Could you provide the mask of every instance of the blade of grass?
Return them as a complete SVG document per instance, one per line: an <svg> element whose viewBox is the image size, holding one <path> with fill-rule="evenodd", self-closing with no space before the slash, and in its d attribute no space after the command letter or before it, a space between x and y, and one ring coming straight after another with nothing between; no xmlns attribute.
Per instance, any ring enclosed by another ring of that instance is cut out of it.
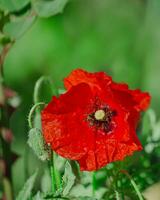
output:
<svg viewBox="0 0 160 200"><path fill-rule="evenodd" d="M140 200L144 200L144 199L136 183L135 182L126 170L120 170L120 172L126 175L129 179L131 183L131 184L133 187L139 199Z"/></svg>

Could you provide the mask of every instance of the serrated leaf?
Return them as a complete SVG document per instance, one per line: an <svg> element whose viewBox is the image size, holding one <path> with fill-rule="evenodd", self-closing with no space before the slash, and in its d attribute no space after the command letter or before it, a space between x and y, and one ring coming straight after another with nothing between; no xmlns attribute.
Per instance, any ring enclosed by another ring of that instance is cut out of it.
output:
<svg viewBox="0 0 160 200"><path fill-rule="evenodd" d="M48 148L44 141L42 134L40 130L36 128L34 128L30 130L29 133L28 143L31 148L32 148L34 152L40 160L44 161L49 159L50 155L49 149Z"/></svg>
<svg viewBox="0 0 160 200"><path fill-rule="evenodd" d="M38 173L37 169L36 171L26 182L24 186L19 193L16 199L17 200L23 200L21 199L25 200L29 200L28 199L31 195L32 190L34 186L35 181Z"/></svg>
<svg viewBox="0 0 160 200"><path fill-rule="evenodd" d="M22 18L22 17L17 19L17 17L14 21L8 22L8 23L4 25L3 31L5 34L6 35L12 39L17 39L21 37L31 26L34 22L36 18L35 16L31 15L27 16L26 16Z"/></svg>
<svg viewBox="0 0 160 200"><path fill-rule="evenodd" d="M76 177L75 176L72 171L72 169L70 163L67 161L65 165L65 170L63 178L63 196L64 196L68 195L73 186L75 182Z"/></svg>
<svg viewBox="0 0 160 200"><path fill-rule="evenodd" d="M20 10L21 9L25 6L31 1L29 0L0 0L0 6L1 10L14 11Z"/></svg>
<svg viewBox="0 0 160 200"><path fill-rule="evenodd" d="M76 186L74 186L70 193L70 195L76 197L76 198L81 197L82 198L83 197L87 197L85 196L91 197L93 192L92 193L92 188L90 184L88 187L83 186L85 185L80 184L76 184Z"/></svg>
<svg viewBox="0 0 160 200"><path fill-rule="evenodd" d="M44 173L41 179L41 188L42 192L45 192L43 193L48 192L51 190L51 185L50 178L51 180L50 174L48 169L45 169Z"/></svg>
<svg viewBox="0 0 160 200"><path fill-rule="evenodd" d="M41 0L32 0L32 2L33 8L38 15L42 17L48 17L53 16L57 14L62 12L65 6L69 0L53 0L49 1Z"/></svg>

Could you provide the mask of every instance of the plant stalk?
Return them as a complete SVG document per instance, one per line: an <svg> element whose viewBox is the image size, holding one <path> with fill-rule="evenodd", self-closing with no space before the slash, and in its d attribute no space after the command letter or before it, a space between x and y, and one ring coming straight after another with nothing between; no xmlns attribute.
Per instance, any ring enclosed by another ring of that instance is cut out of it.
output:
<svg viewBox="0 0 160 200"><path fill-rule="evenodd" d="M97 187L96 178L96 172L93 172L92 175L92 190L93 196L95 196L95 192Z"/></svg>
<svg viewBox="0 0 160 200"><path fill-rule="evenodd" d="M56 184L55 175L55 171L54 167L55 169L54 164L54 155L52 149L51 152L51 158L49 162L50 169L51 179L51 188L53 193L55 193L56 189Z"/></svg>

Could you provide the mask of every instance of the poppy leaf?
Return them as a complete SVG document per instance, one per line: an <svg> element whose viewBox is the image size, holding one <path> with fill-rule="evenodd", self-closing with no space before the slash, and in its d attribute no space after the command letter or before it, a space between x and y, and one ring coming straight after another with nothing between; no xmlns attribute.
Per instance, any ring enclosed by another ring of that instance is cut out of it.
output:
<svg viewBox="0 0 160 200"><path fill-rule="evenodd" d="M63 10L68 1L69 0L54 0L50 1L40 0L32 0L32 2L33 8L38 15L42 17L48 17L53 16L59 13L62 13Z"/></svg>
<svg viewBox="0 0 160 200"><path fill-rule="evenodd" d="M31 26L34 22L36 18L34 15L29 15L31 16L20 17L22 18L17 18L13 21L9 22L4 26L3 31L5 34L6 35L12 39L17 39L21 37Z"/></svg>
<svg viewBox="0 0 160 200"><path fill-rule="evenodd" d="M73 186L75 182L76 177L75 176L73 173L70 163L67 161L65 166L65 170L63 178L63 196L64 196L68 195Z"/></svg>
<svg viewBox="0 0 160 200"><path fill-rule="evenodd" d="M44 161L49 159L50 155L49 150L47 146L47 144L45 144L43 138L42 134L40 130L36 128L34 128L30 130L29 133L28 143L31 148L32 148L34 152L40 160Z"/></svg>
<svg viewBox="0 0 160 200"><path fill-rule="evenodd" d="M21 199L25 200L28 200L31 195L31 192L34 186L35 181L38 173L38 170L36 170L34 174L28 179L23 187L19 193L16 199L17 200L23 200Z"/></svg>
<svg viewBox="0 0 160 200"><path fill-rule="evenodd" d="M29 2L31 0L13 0L15 1L11 0L0 0L0 8L3 10L12 11L10 12L15 11L16 11L21 9L26 6Z"/></svg>

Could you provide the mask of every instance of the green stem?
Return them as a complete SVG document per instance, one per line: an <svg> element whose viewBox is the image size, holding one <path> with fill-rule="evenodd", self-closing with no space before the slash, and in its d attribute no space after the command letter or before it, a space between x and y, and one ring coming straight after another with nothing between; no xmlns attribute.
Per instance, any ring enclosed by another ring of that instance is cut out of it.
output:
<svg viewBox="0 0 160 200"><path fill-rule="evenodd" d="M96 180L96 172L93 172L92 175L92 188L93 196L95 196L95 192L97 187Z"/></svg>
<svg viewBox="0 0 160 200"><path fill-rule="evenodd" d="M49 162L51 163L49 163L50 165L50 170L51 178L51 182L52 192L54 193L56 190L56 186L55 182L56 183L55 179L55 175L54 171L55 173L54 166L54 161L53 152L51 149L51 158Z"/></svg>
<svg viewBox="0 0 160 200"><path fill-rule="evenodd" d="M130 179L132 185L136 192L139 199L140 200L144 200L142 195L140 191L139 190L137 185L133 179Z"/></svg>
<svg viewBox="0 0 160 200"><path fill-rule="evenodd" d="M54 160L55 162L55 156L53 151L51 149L51 153L50 166L51 181L52 192L54 193L56 190L60 189L61 185L61 180L60 175L56 168L55 167Z"/></svg>
<svg viewBox="0 0 160 200"><path fill-rule="evenodd" d="M56 168L56 166L54 166L54 170L55 182L56 188L57 190L61 188L61 177L59 172ZM53 152L53 160L55 161L57 155Z"/></svg>
<svg viewBox="0 0 160 200"><path fill-rule="evenodd" d="M36 83L35 86L34 90L34 94L33 99L35 104L39 102L39 91L42 84L45 78L44 76L43 76L39 78Z"/></svg>
<svg viewBox="0 0 160 200"><path fill-rule="evenodd" d="M62 185L61 184L61 177L59 171L55 169L54 171L56 184L56 188L59 189L60 189Z"/></svg>
<svg viewBox="0 0 160 200"><path fill-rule="evenodd" d="M28 120L29 128L33 128L32 117L34 113L37 108L38 107L42 105L44 106L46 104L43 102L38 102L40 103L36 103L31 109L28 116Z"/></svg>
<svg viewBox="0 0 160 200"><path fill-rule="evenodd" d="M144 200L144 199L137 185L130 175L128 173L126 170L121 170L122 173L126 175L129 179L131 183L131 184L133 187L139 199L140 200Z"/></svg>

